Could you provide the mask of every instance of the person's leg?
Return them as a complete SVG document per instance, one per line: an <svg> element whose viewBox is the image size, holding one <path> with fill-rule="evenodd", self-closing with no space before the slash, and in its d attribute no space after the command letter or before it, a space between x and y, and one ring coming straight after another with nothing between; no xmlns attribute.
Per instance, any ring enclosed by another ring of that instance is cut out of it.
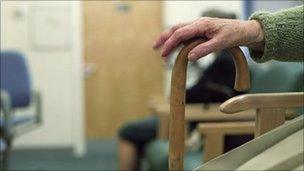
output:
<svg viewBox="0 0 304 171"><path fill-rule="evenodd" d="M139 170L140 168L140 157L142 153L144 145L151 140L156 137L156 132L158 121L156 118L152 117L150 118L144 119L137 121L129 123L128 123L121 128L119 132L119 154L119 158L120 170Z"/></svg>
<svg viewBox="0 0 304 171"><path fill-rule="evenodd" d="M120 170L139 170L139 159L138 152L137 148L134 143L131 142L123 139L119 139L119 164Z"/></svg>

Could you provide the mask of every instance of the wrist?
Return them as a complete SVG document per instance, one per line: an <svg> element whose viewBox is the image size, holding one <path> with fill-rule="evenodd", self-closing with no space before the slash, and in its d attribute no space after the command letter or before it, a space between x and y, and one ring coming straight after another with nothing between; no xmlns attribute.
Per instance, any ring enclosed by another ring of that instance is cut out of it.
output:
<svg viewBox="0 0 304 171"><path fill-rule="evenodd" d="M246 37L245 45L254 50L263 51L264 49L264 32L261 24L256 20L248 20L250 21L245 21L245 28L244 26L245 32L245 39Z"/></svg>

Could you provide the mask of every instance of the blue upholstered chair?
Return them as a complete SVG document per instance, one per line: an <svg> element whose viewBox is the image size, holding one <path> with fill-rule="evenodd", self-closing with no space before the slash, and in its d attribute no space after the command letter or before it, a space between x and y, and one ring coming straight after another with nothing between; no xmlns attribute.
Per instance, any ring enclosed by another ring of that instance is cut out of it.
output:
<svg viewBox="0 0 304 171"><path fill-rule="evenodd" d="M0 66L1 71L0 80L0 90L1 100L0 107L1 111L0 120L0 128L1 132L0 134L1 170L5 170L7 168L9 155L10 153L12 141L15 137L31 130L37 126L41 123L41 100L40 96L38 92L33 92L32 90L30 77L25 59L20 53L12 51L1 51ZM14 111L17 109L22 109L29 108L34 105L34 110L33 114L15 115Z"/></svg>

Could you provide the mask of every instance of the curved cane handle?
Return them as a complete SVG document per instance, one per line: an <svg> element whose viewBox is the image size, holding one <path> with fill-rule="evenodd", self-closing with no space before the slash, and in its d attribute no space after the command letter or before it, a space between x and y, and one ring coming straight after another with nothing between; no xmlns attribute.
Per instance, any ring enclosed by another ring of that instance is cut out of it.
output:
<svg viewBox="0 0 304 171"><path fill-rule="evenodd" d="M185 43L185 47L181 50L175 62L172 73L171 84L170 110L170 117L169 150L169 171L178 170L183 170L183 164L185 133L185 95L186 75L188 59L188 53L197 45L207 41L207 39L199 38L200 39L191 40ZM239 47L236 47L227 49L231 55L232 54L236 69L235 86L235 90L241 91L249 89L250 85L249 79L249 74L247 62L242 52Z"/></svg>
<svg viewBox="0 0 304 171"><path fill-rule="evenodd" d="M245 57L243 53L239 47L232 47L234 48L225 49L232 55L235 67L235 80L234 89L238 91L245 91L249 89L250 87L250 79L248 65Z"/></svg>

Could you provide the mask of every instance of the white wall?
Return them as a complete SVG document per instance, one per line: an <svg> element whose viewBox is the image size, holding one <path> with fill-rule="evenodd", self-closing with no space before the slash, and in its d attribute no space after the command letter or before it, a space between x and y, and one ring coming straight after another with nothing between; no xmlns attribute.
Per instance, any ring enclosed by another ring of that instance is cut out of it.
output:
<svg viewBox="0 0 304 171"><path fill-rule="evenodd" d="M43 100L43 122L42 126L30 133L16 139L16 148L29 147L37 148L44 147L74 147L76 154L82 154L85 150L84 135L83 98L82 59L82 42L81 38L82 32L80 3L75 1L68 1L64 2L54 1L24 1L17 2L1 1L1 50L17 50L25 54L29 64L33 82L33 86L41 92ZM63 14L67 16L61 16L59 20L52 18L58 9L64 9ZM51 13L49 18L40 20L44 11L49 11L50 9L56 11ZM43 22L48 22L50 25L44 28L34 28L33 23L37 23L37 27ZM59 24L64 25L64 29L56 30ZM37 10L43 12L35 16ZM37 43L33 42L35 38L39 43L37 48ZM56 34L66 29L65 33ZM47 46L51 41L51 46ZM51 31L55 29L55 33Z"/></svg>
<svg viewBox="0 0 304 171"><path fill-rule="evenodd" d="M238 15L236 16L242 17L242 1L231 1L233 0L225 1L210 0L208 1L164 1L163 4L163 12L164 16L163 18L164 26L166 27L174 25L182 22L191 21L200 17L203 11L210 9L216 9L229 12L234 12Z"/></svg>
<svg viewBox="0 0 304 171"><path fill-rule="evenodd" d="M260 10L265 10L269 11L274 12L279 10L288 8L300 5L303 5L303 1L294 0L290 1L274 0L266 0L262 1L255 1L253 4L253 11Z"/></svg>

